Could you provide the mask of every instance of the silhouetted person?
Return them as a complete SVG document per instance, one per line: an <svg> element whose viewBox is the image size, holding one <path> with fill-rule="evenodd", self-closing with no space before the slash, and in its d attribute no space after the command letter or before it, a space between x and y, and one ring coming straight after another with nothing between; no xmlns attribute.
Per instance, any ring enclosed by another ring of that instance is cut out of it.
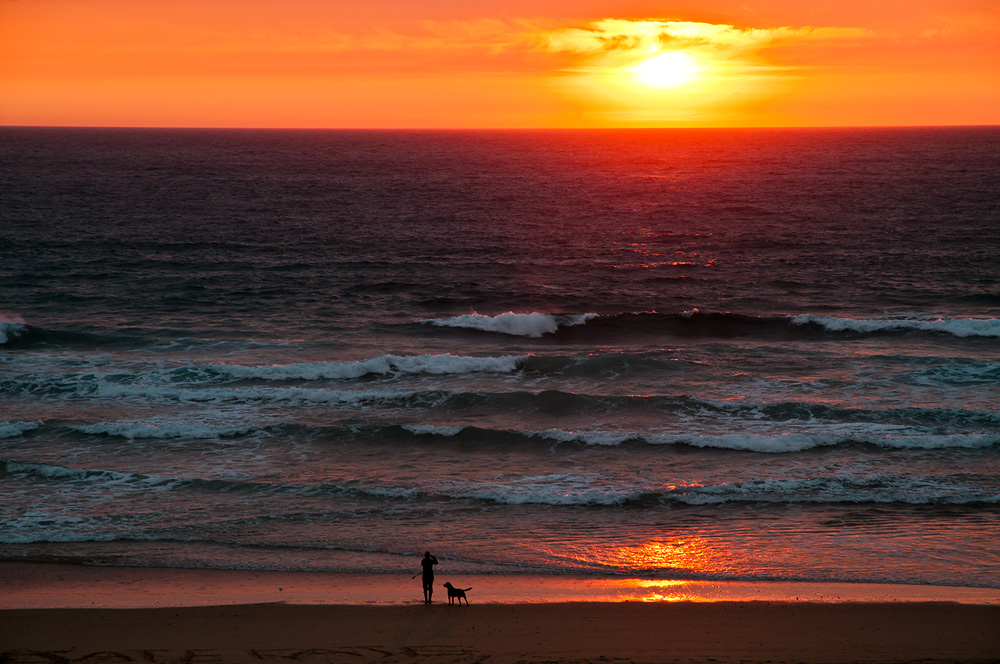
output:
<svg viewBox="0 0 1000 664"><path fill-rule="evenodd" d="M433 592L433 587L434 575L433 566L439 563L437 560L428 550L421 561L422 571L422 579L425 604L430 604Z"/></svg>

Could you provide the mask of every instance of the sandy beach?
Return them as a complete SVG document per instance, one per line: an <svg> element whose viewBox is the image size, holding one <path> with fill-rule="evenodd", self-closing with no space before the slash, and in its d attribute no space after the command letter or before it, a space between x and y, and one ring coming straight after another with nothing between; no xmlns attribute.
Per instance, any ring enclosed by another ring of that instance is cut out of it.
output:
<svg viewBox="0 0 1000 664"><path fill-rule="evenodd" d="M478 605L460 609L441 603L430 606L306 606L274 604L150 609L77 609L13 610L0 613L1 662L22 663L43 661L233 663L272 661L327 662L713 662L990 662L1000 658L1000 607L933 603L861 604L685 602L681 603L592 603L505 605Z"/></svg>
<svg viewBox="0 0 1000 664"><path fill-rule="evenodd" d="M137 569L0 563L5 595L0 613L0 662L139 662L232 663L272 661L325 662L723 662L987 662L1000 660L1000 610L995 591L981 591L979 600L947 597L964 589L931 589L941 597L936 601L847 601L807 596L808 601L737 600L569 601L501 601L487 596L487 578L470 579L481 592L470 607L449 607L443 591L432 606L397 602L387 595L364 603L364 577L354 577L356 584L332 574L329 587L340 587L339 604L301 602L293 595L325 575ZM292 600L255 603L261 588L274 582L286 584ZM79 594L89 586L93 599L88 609ZM529 580L507 578L505 584L523 587ZM172 587L177 605L153 605L169 599ZM564 582L567 593L582 586Z"/></svg>

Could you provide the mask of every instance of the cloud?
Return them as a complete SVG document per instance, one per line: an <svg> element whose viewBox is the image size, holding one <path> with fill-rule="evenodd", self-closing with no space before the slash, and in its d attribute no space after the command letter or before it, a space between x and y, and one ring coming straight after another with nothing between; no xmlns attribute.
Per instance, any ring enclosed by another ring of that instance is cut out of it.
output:
<svg viewBox="0 0 1000 664"><path fill-rule="evenodd" d="M674 48L705 46L731 50L742 50L762 48L775 42L789 40L812 40L859 39L873 36L868 30L861 28L818 27L737 28L731 25L680 21L604 19L589 23L586 27L554 29L540 35L542 47L548 52L559 53L595 54L626 50L653 52L667 47Z"/></svg>

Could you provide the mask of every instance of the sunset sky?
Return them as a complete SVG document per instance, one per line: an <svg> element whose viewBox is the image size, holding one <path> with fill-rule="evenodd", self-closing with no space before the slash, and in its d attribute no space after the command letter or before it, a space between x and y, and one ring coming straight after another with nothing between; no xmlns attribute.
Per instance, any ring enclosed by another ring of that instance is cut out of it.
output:
<svg viewBox="0 0 1000 664"><path fill-rule="evenodd" d="M1000 124L1000 3L995 0L677 0L484 0L83 0L0 0L0 125L411 128L530 127L928 125Z"/></svg>

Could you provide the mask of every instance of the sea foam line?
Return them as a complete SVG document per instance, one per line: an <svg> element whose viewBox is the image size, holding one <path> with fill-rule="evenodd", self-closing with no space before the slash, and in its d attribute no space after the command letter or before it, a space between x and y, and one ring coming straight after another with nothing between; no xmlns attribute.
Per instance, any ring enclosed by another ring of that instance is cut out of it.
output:
<svg viewBox="0 0 1000 664"><path fill-rule="evenodd" d="M699 506L734 503L857 504L867 503L878 504L901 503L917 505L938 504L1000 504L1000 497L988 490L958 484L950 478L882 475L859 477L849 475L798 479L767 479L715 484L684 484L676 485L650 484L610 485L598 474L553 473L547 475L471 482L455 481L442 482L435 491L450 498L508 505L524 505L638 507L672 504Z"/></svg>
<svg viewBox="0 0 1000 664"><path fill-rule="evenodd" d="M526 444L541 441L549 443L581 445L591 447L614 447L630 444L644 444L654 446L680 446L772 454L789 454L824 447L855 444L865 444L887 449L910 450L963 449L984 449L1000 445L1000 434L955 434L947 435L915 433L911 427L875 425L847 427L829 427L832 431L785 432L768 434L734 433L691 435L690 431L654 432L593 430L583 431L552 429L541 431L484 429L472 426L438 426L426 425L404 425L400 428L415 436L432 436L442 438L465 436L480 440L489 438L502 439L504 444L520 441Z"/></svg>
<svg viewBox="0 0 1000 664"><path fill-rule="evenodd" d="M102 422L85 425L72 425L69 429L88 435L102 435L125 438L130 440L141 439L212 439L242 436L262 431L269 427L265 424L217 425L175 422L148 421L130 421Z"/></svg>
<svg viewBox="0 0 1000 664"><path fill-rule="evenodd" d="M354 486L354 480L345 479L338 482L333 478L322 484L287 484L248 479L244 477L235 478L213 475L205 476L181 477L95 468L76 468L44 463L0 459L0 473L41 478L47 480L116 487L124 491L130 490L143 491L154 489L163 491L182 490L192 487L205 490L225 491L240 491L250 493L289 493L293 494L365 497L386 500L411 500L424 494L421 490L410 487L382 486Z"/></svg>
<svg viewBox="0 0 1000 664"><path fill-rule="evenodd" d="M0 421L0 439L5 438L21 436L24 432L36 429L42 426L42 422L38 421L33 421L29 422L23 421Z"/></svg>
<svg viewBox="0 0 1000 664"><path fill-rule="evenodd" d="M270 380L329 380L358 378L368 375L420 374L443 375L478 373L509 373L515 371L526 360L527 356L471 357L448 354L407 356L384 355L357 361L339 362L303 363L284 365L247 366L237 365L208 365L208 369L236 378Z"/></svg>
<svg viewBox="0 0 1000 664"><path fill-rule="evenodd" d="M944 333L959 337L1000 337L1000 319L992 318L921 318L865 319L844 318L804 314L792 317L791 322L796 325L817 324L831 331L848 331L866 333L895 330L912 330Z"/></svg>
<svg viewBox="0 0 1000 664"><path fill-rule="evenodd" d="M20 337L27 332L27 326L24 320L20 317L15 315L0 313L0 344L4 344L14 338Z"/></svg>
<svg viewBox="0 0 1000 664"><path fill-rule="evenodd" d="M594 313L580 314L566 314L520 313L508 312L494 316L482 315L477 313L449 318L434 319L428 322L436 326L471 329L517 336L539 338L546 334L554 333L561 327L569 327L583 325L599 315Z"/></svg>

